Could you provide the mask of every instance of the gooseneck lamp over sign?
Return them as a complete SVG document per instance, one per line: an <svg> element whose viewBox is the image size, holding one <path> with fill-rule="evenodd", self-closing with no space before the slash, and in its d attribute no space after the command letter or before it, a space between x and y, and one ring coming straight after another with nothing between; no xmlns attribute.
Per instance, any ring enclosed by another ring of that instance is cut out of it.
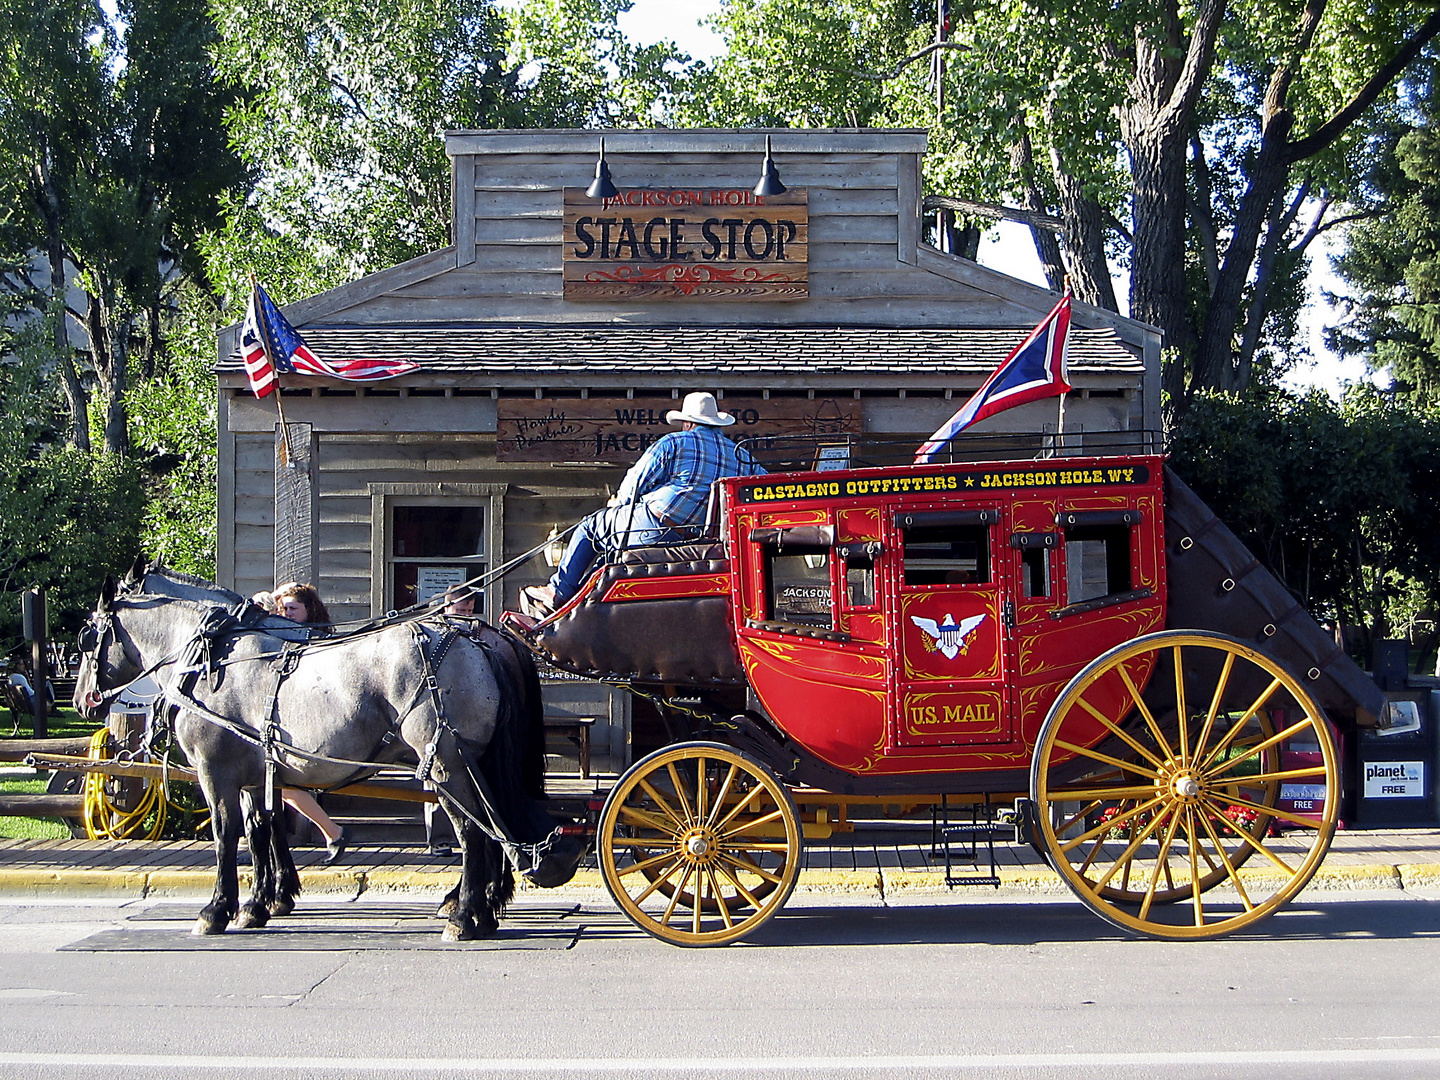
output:
<svg viewBox="0 0 1440 1080"><path fill-rule="evenodd" d="M754 195L763 197L783 194L787 189L780 179L773 160L771 149L771 137L767 135L765 155L763 162L761 178L753 190Z"/></svg>
<svg viewBox="0 0 1440 1080"><path fill-rule="evenodd" d="M619 196L620 192L613 182L605 157L603 136L600 140L599 158L597 162L594 179L588 188L586 193L590 198L611 199Z"/></svg>

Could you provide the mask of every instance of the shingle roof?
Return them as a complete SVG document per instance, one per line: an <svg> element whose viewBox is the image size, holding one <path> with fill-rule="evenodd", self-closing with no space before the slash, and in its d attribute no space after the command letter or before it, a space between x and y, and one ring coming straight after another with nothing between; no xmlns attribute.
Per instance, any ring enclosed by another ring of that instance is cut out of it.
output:
<svg viewBox="0 0 1440 1080"><path fill-rule="evenodd" d="M988 372L1003 361L1031 328L910 328L839 326L464 326L315 326L300 330L314 352L333 362L365 357L403 357L419 363L424 372L503 376L561 373L612 373L847 374ZM1144 361L1122 342L1113 329L1071 329L1070 370L1142 375ZM236 353L217 369L229 373L243 369Z"/></svg>

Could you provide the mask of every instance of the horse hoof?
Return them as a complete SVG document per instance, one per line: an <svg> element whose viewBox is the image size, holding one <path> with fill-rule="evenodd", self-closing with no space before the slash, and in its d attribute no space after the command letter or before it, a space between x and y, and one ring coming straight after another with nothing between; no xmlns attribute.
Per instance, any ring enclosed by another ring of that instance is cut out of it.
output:
<svg viewBox="0 0 1440 1080"><path fill-rule="evenodd" d="M209 916L202 914L197 920L192 930L192 936L211 936L224 933L230 921L227 917Z"/></svg>
<svg viewBox="0 0 1440 1080"><path fill-rule="evenodd" d="M457 942L473 940L479 936L474 929L452 920L445 927L442 932L442 940L448 942Z"/></svg>
<svg viewBox="0 0 1440 1080"><path fill-rule="evenodd" d="M283 898L273 901L268 907L268 912L271 917L280 918L290 915L294 909L294 900L289 898Z"/></svg>
<svg viewBox="0 0 1440 1080"><path fill-rule="evenodd" d="M458 905L456 899L452 897L445 900L437 909L435 913L435 918L445 919L449 919L455 914Z"/></svg>
<svg viewBox="0 0 1440 1080"><path fill-rule="evenodd" d="M235 921L236 929L257 929L265 927L272 915L263 905L247 903L241 907Z"/></svg>

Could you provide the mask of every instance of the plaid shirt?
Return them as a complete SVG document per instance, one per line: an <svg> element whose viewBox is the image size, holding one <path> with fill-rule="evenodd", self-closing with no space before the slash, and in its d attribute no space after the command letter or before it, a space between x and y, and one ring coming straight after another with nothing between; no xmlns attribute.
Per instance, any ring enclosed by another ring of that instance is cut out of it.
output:
<svg viewBox="0 0 1440 1080"><path fill-rule="evenodd" d="M698 425L692 429L669 433L652 444L628 472L616 494L616 502L623 504L639 498L659 521L672 526L703 525L711 484L721 477L763 474L765 470L717 428L709 425Z"/></svg>

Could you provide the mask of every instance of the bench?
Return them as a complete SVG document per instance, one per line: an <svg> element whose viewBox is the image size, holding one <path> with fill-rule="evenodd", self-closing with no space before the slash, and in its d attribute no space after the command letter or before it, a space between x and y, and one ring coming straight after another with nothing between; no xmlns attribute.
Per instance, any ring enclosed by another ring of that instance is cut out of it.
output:
<svg viewBox="0 0 1440 1080"><path fill-rule="evenodd" d="M596 722L594 717L576 717L560 715L549 715L544 718L543 724L546 737L552 734L569 739L578 748L579 772L582 779L588 779L590 775L590 730Z"/></svg>

